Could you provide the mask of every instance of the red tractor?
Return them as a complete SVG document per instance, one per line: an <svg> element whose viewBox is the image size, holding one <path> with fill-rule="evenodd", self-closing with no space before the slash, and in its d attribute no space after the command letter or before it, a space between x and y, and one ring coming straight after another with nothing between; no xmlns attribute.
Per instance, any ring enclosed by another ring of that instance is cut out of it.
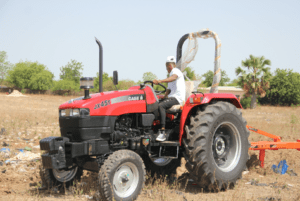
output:
<svg viewBox="0 0 300 201"><path fill-rule="evenodd" d="M190 175L198 185L204 188L211 187L218 189L225 189L235 184L246 167L246 163L249 157L248 152L250 144L248 140L249 132L240 110L241 106L237 98L231 94L210 93L206 94L196 91L188 97L184 105L172 111L168 111L166 125L167 141L159 142L155 140L160 126L158 108L159 99L157 95L166 91L165 85L163 91L154 90L152 81L147 81L137 86L132 86L127 90L102 92L102 44L96 39L100 49L99 86L99 93L89 95L89 88L93 88L93 78L81 78L81 86L85 91L85 96L68 101L59 107L59 121L61 137L50 137L40 140L40 148L46 152L42 156L43 169L41 174L44 185L49 188L66 185L67 187L73 184L73 181L81 177L83 170L95 171L99 173L98 181L100 194L105 200L133 200L137 198L145 183L146 170L160 174L172 174L181 164L181 158L184 157L186 161L186 167ZM177 61L180 61L182 45L187 38L188 34L180 39L177 49ZM114 84L119 83L116 70L113 75Z"/></svg>

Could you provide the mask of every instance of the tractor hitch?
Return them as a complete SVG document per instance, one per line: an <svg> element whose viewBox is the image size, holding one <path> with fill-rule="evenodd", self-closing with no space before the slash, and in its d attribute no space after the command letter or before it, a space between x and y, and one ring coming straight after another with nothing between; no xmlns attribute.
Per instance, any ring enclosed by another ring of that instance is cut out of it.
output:
<svg viewBox="0 0 300 201"><path fill-rule="evenodd" d="M266 132L252 127L247 125L248 126L246 126L248 130L273 139L273 143L272 141L265 141L251 142L250 150L259 150L259 159L261 163L260 165L263 169L265 164L264 162L265 154L265 150L269 150L288 149L295 149L299 151L300 151L300 140L297 140L297 142L282 142L280 137Z"/></svg>

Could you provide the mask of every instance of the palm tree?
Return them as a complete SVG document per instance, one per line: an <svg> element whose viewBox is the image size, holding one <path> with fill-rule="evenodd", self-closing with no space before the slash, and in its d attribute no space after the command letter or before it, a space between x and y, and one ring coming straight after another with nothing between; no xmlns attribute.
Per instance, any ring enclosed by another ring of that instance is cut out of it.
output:
<svg viewBox="0 0 300 201"><path fill-rule="evenodd" d="M235 71L237 76L240 75L239 78L239 85L242 86L246 93L247 97L251 96L251 103L250 108L253 109L256 107L256 103L257 95L259 95L263 98L266 94L266 90L270 88L270 83L269 81L271 77L270 68L271 67L266 67L267 65L271 66L271 61L265 58L264 56L260 57L255 57L252 55L250 55L250 58L245 60L246 61L242 61L242 67L246 69L244 71L241 67L237 67Z"/></svg>

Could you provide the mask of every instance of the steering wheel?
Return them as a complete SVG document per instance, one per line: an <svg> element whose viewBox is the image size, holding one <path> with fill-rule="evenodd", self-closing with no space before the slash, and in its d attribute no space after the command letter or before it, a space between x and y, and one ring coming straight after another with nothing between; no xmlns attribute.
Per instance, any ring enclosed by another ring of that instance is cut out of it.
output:
<svg viewBox="0 0 300 201"><path fill-rule="evenodd" d="M159 83L157 84L165 89L163 91L155 90L154 90L156 94L158 95L162 93L165 93L167 89L165 86ZM154 89L153 85L154 87L154 85L153 81L144 81L144 84L149 83L151 83L151 85L153 88Z"/></svg>

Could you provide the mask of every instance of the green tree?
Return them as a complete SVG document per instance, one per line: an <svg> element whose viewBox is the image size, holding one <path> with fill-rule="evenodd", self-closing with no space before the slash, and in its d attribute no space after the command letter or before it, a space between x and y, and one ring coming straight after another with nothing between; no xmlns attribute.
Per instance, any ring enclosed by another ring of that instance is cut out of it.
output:
<svg viewBox="0 0 300 201"><path fill-rule="evenodd" d="M204 74L201 76L206 78L205 79L202 84L203 84L207 87L211 87L213 81L213 77L214 75L213 71L210 70L208 71ZM230 79L227 74L225 70L221 70L221 79L219 85L220 86L225 86L229 81L230 83Z"/></svg>
<svg viewBox="0 0 300 201"><path fill-rule="evenodd" d="M126 90L131 87L135 85L135 82L132 80L126 79L128 80L120 80L117 86L118 89L121 90Z"/></svg>
<svg viewBox="0 0 300 201"><path fill-rule="evenodd" d="M94 89L91 91L98 92L99 90L99 74L97 71L97 75L94 79ZM102 78L103 80L103 87L105 82L106 83L107 81L111 81L112 79L113 78L109 76L107 72L106 74L104 71Z"/></svg>
<svg viewBox="0 0 300 201"><path fill-rule="evenodd" d="M116 90L116 87L117 87L118 90L126 90L131 87L135 85L135 82L131 80L121 80L119 81L117 86L115 86L114 85L112 80L107 80L107 81L103 83L103 91L112 91Z"/></svg>
<svg viewBox="0 0 300 201"><path fill-rule="evenodd" d="M72 80L77 84L81 83L80 82L80 77L82 76L83 64L80 62L75 61L77 60L71 60L71 62L68 62L68 64L60 68L61 73L60 74L60 79L65 80Z"/></svg>
<svg viewBox="0 0 300 201"><path fill-rule="evenodd" d="M158 79L156 75L151 72L145 72L143 75L142 80L145 81L153 81L154 79Z"/></svg>
<svg viewBox="0 0 300 201"><path fill-rule="evenodd" d="M7 57L7 53L4 51L0 51L0 69L1 83L2 83L4 79L5 79L8 72L12 67L13 66L10 62L6 61Z"/></svg>
<svg viewBox="0 0 300 201"><path fill-rule="evenodd" d="M136 85L139 85L144 82L140 80L139 79L136 83Z"/></svg>
<svg viewBox="0 0 300 201"><path fill-rule="evenodd" d="M49 90L53 83L53 81L54 75L50 72L46 70L44 70L40 72L33 76L32 77L28 85L31 90Z"/></svg>
<svg viewBox="0 0 300 201"><path fill-rule="evenodd" d="M186 67L183 72L186 72L186 76L191 80L196 80L196 75L194 70L190 67Z"/></svg>
<svg viewBox="0 0 300 201"><path fill-rule="evenodd" d="M262 104L281 105L299 105L300 103L300 74L289 69L276 69L275 74L271 79L270 82L270 89L266 92L266 96L262 98L259 98L259 102Z"/></svg>
<svg viewBox="0 0 300 201"><path fill-rule="evenodd" d="M8 75L7 80L9 82L15 86L22 89L27 88L34 90L37 89L43 90L48 89L52 86L52 80L54 76L51 72L47 70L46 66L37 62L31 62L28 61L24 62L20 62L16 64L15 65L12 69L8 71Z"/></svg>
<svg viewBox="0 0 300 201"><path fill-rule="evenodd" d="M151 72L148 72L144 73L142 78L143 82L146 81L153 81L154 79L158 79L156 75ZM153 86L154 90L163 90L163 87L162 87L158 85L155 85ZM167 83L163 83L161 84L167 87ZM138 82L140 82L139 80Z"/></svg>
<svg viewBox="0 0 300 201"><path fill-rule="evenodd" d="M78 91L79 89L79 84L76 84L75 81L71 80L58 80L60 81L55 81L53 86L52 91L63 90L68 90L69 92L72 91Z"/></svg>
<svg viewBox="0 0 300 201"><path fill-rule="evenodd" d="M244 94L242 98L240 101L241 104L244 110L245 109L250 108L251 102L251 97L246 97Z"/></svg>
<svg viewBox="0 0 300 201"><path fill-rule="evenodd" d="M239 87L239 80L237 79L233 79L232 81L227 84L227 86L235 86Z"/></svg>
<svg viewBox="0 0 300 201"><path fill-rule="evenodd" d="M270 82L271 75L270 71L270 67L266 67L267 65L271 65L271 61L265 58L264 56L260 57L256 57L250 54L250 58L245 60L246 61L242 61L242 67L237 67L235 71L237 76L240 75L239 78L239 85L241 85L245 91L247 97L251 96L251 103L250 108L253 109L256 107L257 99L257 95L264 97L266 93L266 90L269 89L270 85L269 80ZM241 68L243 67L244 69Z"/></svg>

